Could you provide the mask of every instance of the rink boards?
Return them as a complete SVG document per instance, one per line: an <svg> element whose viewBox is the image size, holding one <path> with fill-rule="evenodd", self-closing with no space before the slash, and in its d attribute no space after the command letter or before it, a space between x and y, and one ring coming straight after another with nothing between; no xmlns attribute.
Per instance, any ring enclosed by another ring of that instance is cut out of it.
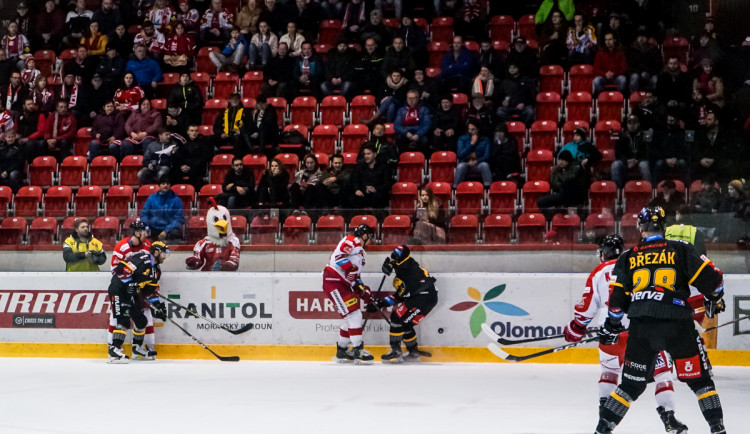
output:
<svg viewBox="0 0 750 434"><path fill-rule="evenodd" d="M226 327L239 328L252 323L253 329L240 335L232 335L201 319L186 316L184 311L170 307L169 316L220 355L237 355L246 360L330 360L338 332L339 317L321 289L321 273L225 273L171 272L163 274L161 293ZM439 303L418 328L419 344L432 352L436 362L499 362L485 347L491 341L481 330L481 323L490 324L497 333L509 340L559 334L572 315L573 306L578 302L587 275L580 273L436 273ZM111 275L106 273L19 272L0 274L0 356L41 357L101 357L105 354L106 330L109 319L109 304L106 291ZM750 319L718 329L715 349L710 352L715 365L750 365ZM213 357L172 324L157 320L155 325L158 358L203 359ZM727 311L719 316L719 324L750 313L750 275L725 275ZM377 355L385 351L388 340L388 325L378 314L365 314L369 320L363 334L366 344ZM598 359L595 344L535 359L539 363L596 363ZM365 281L375 292L383 274L364 274ZM508 351L521 356L539 349L531 346L510 346ZM387 278L382 292L392 292L391 278ZM548 341L549 346L563 345L562 339Z"/></svg>

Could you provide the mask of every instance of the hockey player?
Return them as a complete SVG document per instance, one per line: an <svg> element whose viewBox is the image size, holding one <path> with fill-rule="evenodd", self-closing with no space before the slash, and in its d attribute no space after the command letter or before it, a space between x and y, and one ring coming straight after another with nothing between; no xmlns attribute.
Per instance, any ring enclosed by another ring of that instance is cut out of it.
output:
<svg viewBox="0 0 750 434"><path fill-rule="evenodd" d="M157 241L150 246L150 253L138 252L125 261L121 261L115 268L108 291L110 301L113 314L117 321L117 326L113 333L112 343L109 347L109 363L128 363L128 358L123 352L122 347L128 330L133 322L133 352L140 355L147 354L147 350L143 346L145 329L148 322L144 313L143 300L147 300L156 306L160 311L165 312L164 304L158 304L158 282L161 276L160 264L169 256L169 249L163 242Z"/></svg>
<svg viewBox="0 0 750 434"><path fill-rule="evenodd" d="M376 306L381 309L391 306L395 306L391 313L390 338L391 351L381 356L383 361L395 363L402 363L406 360L419 361L420 354L430 357L429 353L420 351L418 347L417 336L414 326L418 325L435 306L438 300L437 290L435 286L436 279L429 274L411 255L407 245L399 245L385 260L382 266L383 273L389 276L394 270L396 274L393 280L393 285L396 290L395 294L376 301ZM408 352L405 356L401 350L402 339Z"/></svg>
<svg viewBox="0 0 750 434"><path fill-rule="evenodd" d="M574 310L574 318L564 329L565 341L570 342L579 342L586 333L586 329L601 310L605 309L610 295L609 281L617 259L624 250L624 240L616 234L606 236L599 242L598 249L600 263L589 275L582 298ZM674 417L674 393L671 368L671 360L666 352L660 351L656 356L653 377L655 384L655 398L658 405L657 410L665 426L665 430L671 434L687 433L687 427ZM601 405L616 388L623 368L623 361L627 340L627 333L623 333L618 342L613 345L600 344L599 349L600 363L602 371L599 381L599 400ZM623 327L627 327L629 321L625 315L622 320Z"/></svg>
<svg viewBox="0 0 750 434"><path fill-rule="evenodd" d="M599 334L601 344L614 345L623 331L622 318L626 312L630 320L629 336L625 353L622 381L600 407L600 417L595 433L600 434L611 433L625 415L631 404L645 390L647 376L658 352L667 351L674 360L678 379L686 383L695 393L703 416L714 434L726 434L721 403L709 370L707 355L700 345L700 338L693 324L692 311L687 301L690 294L690 284L703 294L706 315L711 318L720 310L724 287L722 272L704 255L699 255L693 246L683 241L665 240L664 235L665 212L659 207L648 207L641 210L638 223L642 238L639 245L623 253L616 262L610 282L612 290L609 301L608 315Z"/></svg>
<svg viewBox="0 0 750 434"><path fill-rule="evenodd" d="M347 236L340 241L323 272L323 289L327 296L332 300L337 311L343 319L340 329L340 336L337 343L337 352L333 360L340 363L351 361L357 364L373 364L373 356L364 347L362 336L363 315L360 309L360 299L367 305L372 302L370 288L363 283L360 276L366 262L365 249L374 236L374 232L369 226L362 224L355 229L352 235Z"/></svg>

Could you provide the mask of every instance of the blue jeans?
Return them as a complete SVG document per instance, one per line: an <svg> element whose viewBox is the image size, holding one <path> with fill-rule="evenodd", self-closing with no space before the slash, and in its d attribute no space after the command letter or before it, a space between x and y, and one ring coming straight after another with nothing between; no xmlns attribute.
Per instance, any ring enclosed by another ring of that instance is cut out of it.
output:
<svg viewBox="0 0 750 434"><path fill-rule="evenodd" d="M386 122L391 123L395 122L397 112L401 106L401 102L391 96L384 101L380 104L379 109L380 114L386 118Z"/></svg>
<svg viewBox="0 0 750 434"><path fill-rule="evenodd" d="M594 78L593 82L594 92L594 96L596 96L603 91L607 85L616 85L619 92L625 94L627 90L627 77L624 75L620 75L614 77L610 80L603 76L598 76Z"/></svg>
<svg viewBox="0 0 750 434"><path fill-rule="evenodd" d="M611 177L619 189L622 189L628 180L628 169L626 160L615 160L611 166ZM645 160L639 161L637 165L641 175L640 179L645 180L651 183L652 182L652 178L648 161Z"/></svg>
<svg viewBox="0 0 750 434"><path fill-rule="evenodd" d="M485 188L489 188L492 183L492 175L490 167L487 162L482 162L472 166L465 162L461 162L457 166L454 179L453 188L457 188L458 184L464 181L469 171L472 167L480 172L482 178L482 182Z"/></svg>
<svg viewBox="0 0 750 434"><path fill-rule="evenodd" d="M260 53L261 61L261 65L265 66L271 57L271 51L270 46L265 42L259 49L257 45L250 43L249 46L249 58L248 65L256 65L257 61L258 54Z"/></svg>

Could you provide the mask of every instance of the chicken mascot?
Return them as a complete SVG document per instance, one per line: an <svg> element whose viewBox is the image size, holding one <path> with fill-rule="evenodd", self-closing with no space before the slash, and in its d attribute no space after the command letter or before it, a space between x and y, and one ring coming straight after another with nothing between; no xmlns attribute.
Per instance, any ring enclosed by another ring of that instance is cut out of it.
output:
<svg viewBox="0 0 750 434"><path fill-rule="evenodd" d="M206 216L207 230L207 237L197 242L193 250L193 255L186 259L187 268L192 270L201 269L201 271L236 271L239 265L240 253L240 242L237 236L232 231L229 211L224 207L216 204L214 198L208 198L212 205L209 209Z"/></svg>

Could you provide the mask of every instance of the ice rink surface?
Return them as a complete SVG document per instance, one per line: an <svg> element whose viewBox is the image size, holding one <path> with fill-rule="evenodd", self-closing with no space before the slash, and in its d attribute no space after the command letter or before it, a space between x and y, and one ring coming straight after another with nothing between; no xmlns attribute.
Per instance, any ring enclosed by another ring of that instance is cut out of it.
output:
<svg viewBox="0 0 750 434"><path fill-rule="evenodd" d="M347 433L385 434L398 432L468 434L542 434L593 433L597 420L597 395L598 365L495 364L423 364L357 366L318 362L239 362L162 360L108 366L104 360L0 358L0 433L93 433L162 434L193 433L314 434ZM747 433L747 415L750 392L750 368L715 367L714 375L724 408L726 429L731 434ZM646 434L664 432L655 409L652 384L633 407L615 433ZM685 384L676 384L677 417L689 426L691 434L708 433L708 427L699 412L695 397Z"/></svg>

